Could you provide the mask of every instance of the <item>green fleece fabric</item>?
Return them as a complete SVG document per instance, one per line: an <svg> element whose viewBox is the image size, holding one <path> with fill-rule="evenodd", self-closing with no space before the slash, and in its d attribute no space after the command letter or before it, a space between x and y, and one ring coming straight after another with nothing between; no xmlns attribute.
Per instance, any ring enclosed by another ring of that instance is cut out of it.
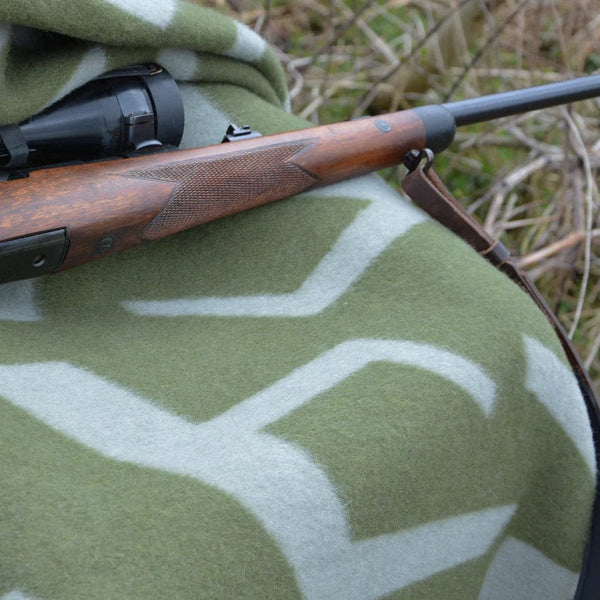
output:
<svg viewBox="0 0 600 600"><path fill-rule="evenodd" d="M0 600L329 599L569 599L574 593L587 537L595 479L592 439L583 401L551 327L526 295L465 245L372 175L236 215L54 276L0 285ZM3 0L0 11L0 123L16 122L38 111L100 72L139 61L157 61L179 80L186 111L185 147L217 143L231 121L266 133L305 126L288 111L283 74L274 54L253 31L205 8L179 0Z"/></svg>

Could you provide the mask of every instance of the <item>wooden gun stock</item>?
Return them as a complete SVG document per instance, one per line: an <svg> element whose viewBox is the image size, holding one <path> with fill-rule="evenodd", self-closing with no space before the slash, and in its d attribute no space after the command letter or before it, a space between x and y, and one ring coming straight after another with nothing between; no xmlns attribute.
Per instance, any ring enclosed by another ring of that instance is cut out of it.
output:
<svg viewBox="0 0 600 600"><path fill-rule="evenodd" d="M31 171L29 177L0 183L0 283L64 269L229 215L322 186L399 163L409 150L425 148L427 141L426 125L416 111L410 110L388 115L222 144L198 149L156 153L146 156Z"/></svg>
<svg viewBox="0 0 600 600"><path fill-rule="evenodd" d="M357 120L193 150L166 152L134 158L33 171L28 178L0 183L0 283L64 269L225 216L313 189L400 163L409 151L429 148L436 152L443 150L453 141L456 127L600 95L600 74L546 85Z"/></svg>

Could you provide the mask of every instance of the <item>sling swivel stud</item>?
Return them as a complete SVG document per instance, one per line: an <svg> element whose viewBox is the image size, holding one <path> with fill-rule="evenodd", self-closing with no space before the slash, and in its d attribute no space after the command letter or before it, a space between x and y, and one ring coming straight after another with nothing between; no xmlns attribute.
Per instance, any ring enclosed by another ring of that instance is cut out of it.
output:
<svg viewBox="0 0 600 600"><path fill-rule="evenodd" d="M422 160L425 159L425 164L423 165L423 169L426 173L430 169L433 164L435 156L434 152L430 148L426 148L420 151L415 149L408 152L404 158L403 161L404 166L411 172L418 168Z"/></svg>

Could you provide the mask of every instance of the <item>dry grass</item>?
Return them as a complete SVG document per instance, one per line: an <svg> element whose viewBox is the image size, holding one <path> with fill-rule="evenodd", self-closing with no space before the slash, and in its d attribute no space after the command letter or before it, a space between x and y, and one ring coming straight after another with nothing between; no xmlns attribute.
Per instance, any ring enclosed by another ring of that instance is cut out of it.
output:
<svg viewBox="0 0 600 600"><path fill-rule="evenodd" d="M294 112L316 123L342 120L370 111L390 110L507 90L595 72L600 69L600 0L330 0L301 0L289 3L247 0L214 0L213 5L252 26L276 46L287 71ZM501 238L529 273L572 336L597 385L600 381L600 236L598 177L600 169L600 102L588 101L461 130L452 148L437 159L437 169L457 197L483 222L488 230ZM397 186L398 171L384 173Z"/></svg>

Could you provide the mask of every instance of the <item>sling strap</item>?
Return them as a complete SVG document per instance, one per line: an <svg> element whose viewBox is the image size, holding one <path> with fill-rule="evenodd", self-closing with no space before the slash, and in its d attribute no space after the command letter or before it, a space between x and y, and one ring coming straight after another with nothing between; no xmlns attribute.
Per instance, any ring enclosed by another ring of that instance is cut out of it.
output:
<svg viewBox="0 0 600 600"><path fill-rule="evenodd" d="M468 214L452 196L441 180L431 168L433 154L429 149L422 152L413 151L405 158L405 165L409 168L409 172L402 181L402 188L413 201L433 218L464 240L497 268L503 272L531 297L544 314L555 330L575 375L584 399L592 429L597 471L600 471L600 402L589 377L576 350L559 321L532 282L524 272L520 270L504 245L489 234L472 216ZM590 537L588 542L575 596L575 600L597 600L600 593L600 491L597 482L592 518ZM422 157L427 156L427 164L420 166Z"/></svg>

